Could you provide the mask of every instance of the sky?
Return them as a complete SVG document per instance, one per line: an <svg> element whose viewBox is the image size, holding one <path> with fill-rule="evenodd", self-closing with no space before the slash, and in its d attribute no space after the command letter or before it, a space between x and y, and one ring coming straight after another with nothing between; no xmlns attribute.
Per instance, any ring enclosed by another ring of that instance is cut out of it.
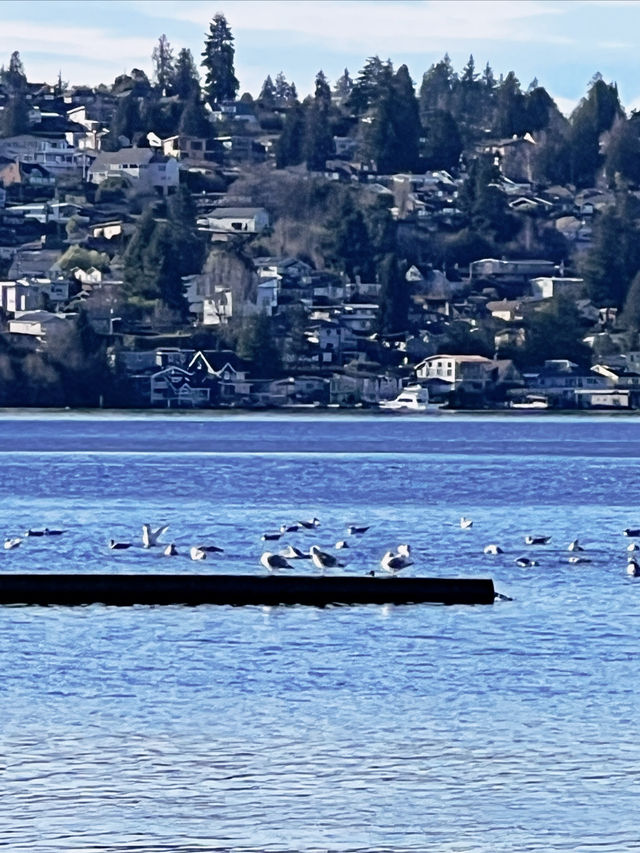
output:
<svg viewBox="0 0 640 853"><path fill-rule="evenodd" d="M91 0L85 3L78 0L0 0L0 63L7 64L12 51L19 50L29 81L56 82L59 70L68 83L111 84L116 76L137 67L151 75L151 53L161 33L166 35L176 55L183 46L190 49L198 63L209 24L216 12L224 13L235 39L235 69L243 91L257 95L266 76L283 72L302 97L312 91L315 75L321 68L332 83L347 69L354 78L369 56L390 59L395 67L406 64L418 89L424 72L448 53L456 70L461 70L472 53L479 71L489 62L496 76L513 70L525 89L535 77L567 114L584 95L594 74L599 71L607 82L617 82L622 103L628 111L640 107L640 52L636 40L640 33L640 0L225 0Z"/></svg>

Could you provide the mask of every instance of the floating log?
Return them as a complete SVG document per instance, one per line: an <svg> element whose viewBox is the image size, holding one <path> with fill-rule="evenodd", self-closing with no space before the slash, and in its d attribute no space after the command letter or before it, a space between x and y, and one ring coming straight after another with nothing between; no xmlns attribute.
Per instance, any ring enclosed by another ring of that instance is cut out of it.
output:
<svg viewBox="0 0 640 853"><path fill-rule="evenodd" d="M259 605L297 604L319 606L334 604L398 604L421 603L462 604L491 604L496 598L492 579L457 578L339 576L192 574L151 574L1 573L0 578L0 605L85 605L93 603L126 606L137 604L154 605L184 604Z"/></svg>

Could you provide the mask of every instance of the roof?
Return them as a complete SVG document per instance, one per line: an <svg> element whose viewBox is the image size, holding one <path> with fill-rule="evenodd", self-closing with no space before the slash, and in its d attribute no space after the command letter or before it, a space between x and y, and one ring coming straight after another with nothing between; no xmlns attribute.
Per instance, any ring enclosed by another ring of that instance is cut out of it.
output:
<svg viewBox="0 0 640 853"><path fill-rule="evenodd" d="M114 152L100 152L96 159L90 168L94 172L112 165L124 164L133 165L147 164L154 156L154 151L149 148L124 148Z"/></svg>
<svg viewBox="0 0 640 853"><path fill-rule="evenodd" d="M227 218L231 217L240 218L242 217L251 218L261 212L266 212L264 208L258 207L229 207L225 208L216 208L206 214L206 217L211 218Z"/></svg>

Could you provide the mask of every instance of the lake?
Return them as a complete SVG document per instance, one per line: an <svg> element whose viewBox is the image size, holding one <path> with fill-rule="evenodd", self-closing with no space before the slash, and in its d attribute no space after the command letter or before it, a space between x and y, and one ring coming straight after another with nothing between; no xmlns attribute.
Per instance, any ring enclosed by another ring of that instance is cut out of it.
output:
<svg viewBox="0 0 640 853"><path fill-rule="evenodd" d="M627 527L640 527L640 418L575 416L170 415L2 413L0 419L1 485L4 539L41 527L65 529L61 537L30 537L0 556L2 572L261 572L262 533L317 515L321 526L285 536L268 550L348 540L346 573L377 571L382 553L404 541L412 544L414 563L406 575L493 577L497 591L513 599L481 607L412 605L313 608L149 607L0 607L0 645L2 730L0 844L12 851L172 851L341 851L488 853L495 851L639 851L636 806L640 789L640 753L635 725L640 676L637 660L640 580L627 576ZM164 558L161 548L143 549L139 532L143 523L171 525L161 541L177 543L178 557ZM201 562L190 561L187 548L206 541L225 549ZM568 544L578 537L589 563L569 564ZM549 545L527 547L525 535L550 535ZM371 525L366 535L347 537L348 524ZM109 551L108 538L134 543L127 551ZM482 548L497 542L505 553L488 557ZM521 569L514 561L525 555L539 564ZM473 518L472 528L460 529L462 515ZM304 560L293 571L315 571Z"/></svg>

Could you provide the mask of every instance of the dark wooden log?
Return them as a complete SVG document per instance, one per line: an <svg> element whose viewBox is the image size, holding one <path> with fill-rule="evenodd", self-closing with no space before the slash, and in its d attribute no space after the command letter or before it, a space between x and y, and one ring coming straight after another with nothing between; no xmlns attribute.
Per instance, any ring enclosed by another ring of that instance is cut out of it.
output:
<svg viewBox="0 0 640 853"><path fill-rule="evenodd" d="M485 578L453 578L338 576L191 574L154 574L0 573L0 604L51 605L81 605L95 603L126 606L136 604L161 605L167 604L272 605L278 604L324 606L331 604L437 603L448 604L492 604L495 597L493 581Z"/></svg>

